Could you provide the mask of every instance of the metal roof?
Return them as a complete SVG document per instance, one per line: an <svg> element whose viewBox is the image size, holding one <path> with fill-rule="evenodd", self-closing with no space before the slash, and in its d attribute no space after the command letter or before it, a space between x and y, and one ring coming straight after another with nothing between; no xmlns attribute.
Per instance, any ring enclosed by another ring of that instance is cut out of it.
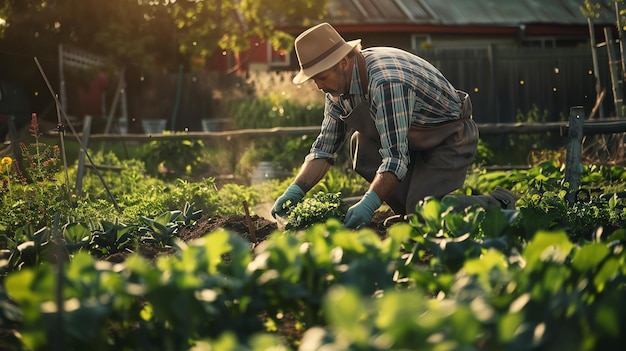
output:
<svg viewBox="0 0 626 351"><path fill-rule="evenodd" d="M329 19L337 24L359 24L363 25L372 24L405 24L409 25L422 24L457 26L462 25L477 25L514 26L524 24L587 25L587 20L580 10L585 0L329 0ZM598 23L613 23L615 19L615 9L603 4L600 18L594 21Z"/></svg>

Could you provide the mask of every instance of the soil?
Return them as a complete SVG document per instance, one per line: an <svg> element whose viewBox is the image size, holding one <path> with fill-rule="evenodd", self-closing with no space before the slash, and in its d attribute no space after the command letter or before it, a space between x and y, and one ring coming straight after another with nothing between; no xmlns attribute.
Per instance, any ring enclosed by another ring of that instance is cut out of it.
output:
<svg viewBox="0 0 626 351"><path fill-rule="evenodd" d="M265 240L275 231L279 230L278 224L275 220L256 215L248 217L244 215L226 215L224 216L203 216L194 224L179 229L176 235L181 240L186 242L203 236L218 229L223 228L244 238L252 243L257 244ZM376 212L372 221L367 227L375 231L383 240L387 235L384 221L394 213L390 210ZM173 254L175 249L169 248L161 248L147 245L143 245L138 248L138 253L143 257L150 260L154 260L159 256ZM120 263L124 261L128 253L117 253L103 258L104 260L115 263Z"/></svg>
<svg viewBox="0 0 626 351"><path fill-rule="evenodd" d="M229 215L227 216L202 218L192 226L181 228L177 235L182 241L188 241L202 236L207 233L217 230L219 228L223 228L240 235L251 242L255 243L259 243L263 241L271 234L279 229L277 222L257 215L250 216L249 221L247 217L243 215ZM386 229L383 223L386 218L394 213L386 212L377 212L371 223L368 227L375 231L383 238L386 236Z"/></svg>

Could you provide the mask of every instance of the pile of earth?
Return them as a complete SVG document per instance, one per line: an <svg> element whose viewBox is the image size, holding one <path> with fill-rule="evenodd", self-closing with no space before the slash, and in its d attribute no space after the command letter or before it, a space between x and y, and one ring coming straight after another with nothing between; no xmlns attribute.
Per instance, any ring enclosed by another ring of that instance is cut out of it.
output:
<svg viewBox="0 0 626 351"><path fill-rule="evenodd" d="M183 241L190 241L222 228L241 236L251 242L257 244L265 240L275 231L279 230L278 224L275 220L256 215L247 216L243 215L235 215L211 216L203 215L198 221L191 225L179 228L176 236ZM174 254L174 248L162 248L149 245L140 245L138 249L138 253L145 258L152 260L161 255ZM386 228L383 221L394 213L388 210L377 212L368 227L373 230L382 238L386 237ZM117 253L104 258L104 260L117 263L125 261L127 254L123 253Z"/></svg>
<svg viewBox="0 0 626 351"><path fill-rule="evenodd" d="M249 217L242 215L217 216L219 217L203 216L193 225L181 228L178 232L177 236L184 241L189 241L221 228L223 228L237 234L254 243L259 243L266 239L270 234L279 229L277 222L257 215L253 215ZM387 211L376 212L376 214L368 227L376 232L382 238L386 237L386 228L384 225L384 220L394 213Z"/></svg>

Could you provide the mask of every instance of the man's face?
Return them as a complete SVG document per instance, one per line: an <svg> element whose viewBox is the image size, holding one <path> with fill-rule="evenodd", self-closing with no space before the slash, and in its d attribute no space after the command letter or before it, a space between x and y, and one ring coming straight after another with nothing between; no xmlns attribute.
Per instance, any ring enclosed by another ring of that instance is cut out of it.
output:
<svg viewBox="0 0 626 351"><path fill-rule="evenodd" d="M351 72L349 69L349 60L346 57L330 69L321 72L313 77L312 78L317 86L318 89L333 96L338 97L342 94L348 93L350 84Z"/></svg>

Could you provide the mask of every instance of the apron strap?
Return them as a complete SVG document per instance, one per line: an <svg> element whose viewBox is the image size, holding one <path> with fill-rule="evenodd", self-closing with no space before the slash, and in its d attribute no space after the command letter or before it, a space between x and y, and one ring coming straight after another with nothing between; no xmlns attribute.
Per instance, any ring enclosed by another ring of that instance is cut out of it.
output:
<svg viewBox="0 0 626 351"><path fill-rule="evenodd" d="M363 54L360 51L356 53L357 59L357 64L359 73L359 77L361 85L362 91L365 97L365 101L369 99L368 92L368 75L366 69L365 62Z"/></svg>

